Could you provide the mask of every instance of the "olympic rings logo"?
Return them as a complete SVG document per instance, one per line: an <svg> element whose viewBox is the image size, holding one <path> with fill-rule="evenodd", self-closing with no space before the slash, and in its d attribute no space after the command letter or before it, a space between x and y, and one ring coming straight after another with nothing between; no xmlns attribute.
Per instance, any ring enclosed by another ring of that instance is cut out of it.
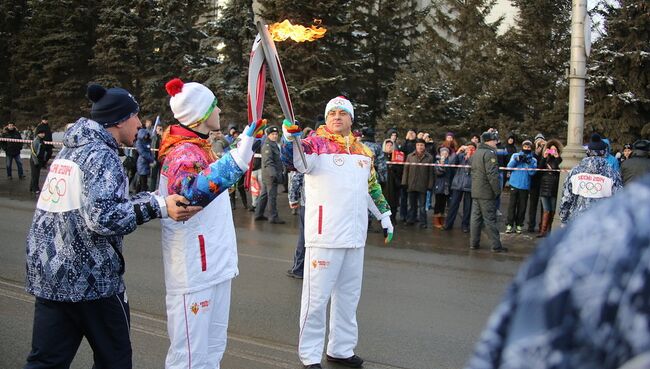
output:
<svg viewBox="0 0 650 369"><path fill-rule="evenodd" d="M588 182L580 182L579 186L580 190L582 190L586 191L591 194L595 194L602 191L603 187L602 188L602 184L598 183Z"/></svg>
<svg viewBox="0 0 650 369"><path fill-rule="evenodd" d="M67 182L64 178L60 178L52 177L46 182L41 193L42 200L46 201L50 201L55 204L59 202L62 197L66 194L67 190Z"/></svg>

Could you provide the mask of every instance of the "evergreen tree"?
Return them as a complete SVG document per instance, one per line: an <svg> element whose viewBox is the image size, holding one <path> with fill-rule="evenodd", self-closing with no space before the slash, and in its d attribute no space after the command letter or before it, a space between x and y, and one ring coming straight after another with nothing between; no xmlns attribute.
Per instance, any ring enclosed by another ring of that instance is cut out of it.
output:
<svg viewBox="0 0 650 369"><path fill-rule="evenodd" d="M12 92L13 90L10 77L10 72L12 68L12 55L16 46L16 41L24 20L26 9L26 0L12 0L0 3L0 19L3 19L0 23L0 122L5 122L10 119L11 110L13 97Z"/></svg>
<svg viewBox="0 0 650 369"><path fill-rule="evenodd" d="M454 94L454 87L449 79L449 71L445 69L453 56L445 53L450 51L451 42L431 28L425 32L423 37L416 45L408 64L405 64L397 75L393 87L388 96L386 114L379 120L378 125L379 130L384 131L390 128L398 128L403 132L408 129L419 129L428 131L433 135L440 134L450 126L463 119L464 113L459 96Z"/></svg>
<svg viewBox="0 0 650 369"><path fill-rule="evenodd" d="M215 21L209 21L202 25L203 31L208 36L203 40L200 51L204 58L202 65L192 71L193 79L202 81L209 87L214 90L219 100L219 105L222 109L222 122L233 122L242 127L247 123L247 88L248 66L251 47L257 32L253 23L252 0L232 0L224 7L219 7L219 18Z"/></svg>
<svg viewBox="0 0 650 369"><path fill-rule="evenodd" d="M650 133L650 16L650 7L646 1L619 0L612 4L604 4L603 13L605 20L605 35L594 44L590 65L586 107L585 132L598 132L608 137L618 144L631 143L640 138L647 138Z"/></svg>
<svg viewBox="0 0 650 369"><path fill-rule="evenodd" d="M355 9L352 22L352 32L357 35L356 42L360 52L361 60L353 82L354 87L351 91L351 97L357 101L357 111L355 117L358 124L374 126L378 117L382 116L385 110L386 100L389 90L392 86L397 72L407 61L413 47L421 32L420 27L429 8L419 9L419 2L414 0L402 1L380 0L358 0L353 2Z"/></svg>
<svg viewBox="0 0 650 369"><path fill-rule="evenodd" d="M416 127L441 136L449 130L462 134L468 134L480 128L475 113L479 100L485 97L488 93L487 87L492 79L497 78L496 57L496 32L501 20L490 23L485 21L495 2L491 0L470 0L464 1L442 0L434 3L424 36L411 56L410 65L405 66L397 79L389 100L390 111L382 121L382 127ZM402 108L407 112L399 112Z"/></svg>
<svg viewBox="0 0 650 369"><path fill-rule="evenodd" d="M48 24L47 10L42 2L34 0L28 0L24 20L23 27L19 29L16 39L15 47L11 56L10 82L13 93L11 109L11 119L17 122L36 122L37 117L46 112L44 98L44 94L40 93L42 86L41 82L44 77L43 64L46 60L46 56L43 51L41 40L46 35L48 28L54 26L51 22Z"/></svg>
<svg viewBox="0 0 650 369"><path fill-rule="evenodd" d="M562 93L568 91L565 73L570 57L570 26L571 2L556 0L512 0L513 5L517 7L519 12L515 25L500 38L498 60L499 78L494 79L486 89L487 94L481 99L476 115L488 125L514 130L521 134L532 134L541 131L550 136L564 136L566 132L567 96Z"/></svg>
<svg viewBox="0 0 650 369"><path fill-rule="evenodd" d="M151 2L146 0L142 1L104 0L98 10L98 19L95 31L96 42L93 48L94 54L90 64L94 67L94 76L93 80L107 87L121 87L127 89L139 99L141 91L140 80L146 69L146 65L152 50L151 42L152 6Z"/></svg>
<svg viewBox="0 0 650 369"><path fill-rule="evenodd" d="M175 77L179 77L184 80L191 80L190 71L200 63L199 46L205 35L200 32L197 25L201 17L207 13L209 9L207 0L188 1L182 0L161 0L156 2L152 11L151 34L150 44L144 46L143 54L150 56L143 63L144 70L141 77L141 92L139 101L143 112L159 115L167 122L171 122L173 118L168 103L169 98L164 86L167 81Z"/></svg>
<svg viewBox="0 0 650 369"><path fill-rule="evenodd" d="M91 75L91 69L88 62L92 56L93 32L95 19L94 15L96 11L93 4L78 0L66 0L57 2L45 2L49 16L53 24L41 41L45 58L43 66L43 78L40 92L44 97L46 110L58 127L74 121L81 115L85 115L90 105L85 97L86 87ZM74 12L69 11L74 8Z"/></svg>
<svg viewBox="0 0 650 369"><path fill-rule="evenodd" d="M19 36L16 51L12 56L12 82L16 92L12 114L17 120L34 121L43 113L50 113L53 126L60 127L74 120L84 113L88 105L84 93L90 74L89 61L93 44L94 14L94 6L78 0L66 0L57 2L28 1L29 12ZM74 13L68 10L75 9Z"/></svg>

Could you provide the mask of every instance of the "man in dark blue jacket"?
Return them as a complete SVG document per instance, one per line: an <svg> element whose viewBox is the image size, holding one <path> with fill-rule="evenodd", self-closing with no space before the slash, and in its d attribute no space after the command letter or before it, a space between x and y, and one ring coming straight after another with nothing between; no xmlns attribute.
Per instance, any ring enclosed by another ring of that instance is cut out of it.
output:
<svg viewBox="0 0 650 369"><path fill-rule="evenodd" d="M187 200L178 194L165 198L146 192L129 197L126 177L118 155L118 145L132 146L140 121L138 117L139 105L130 93L120 88L105 89L97 84L88 87L88 96L92 102L91 119L81 118L65 134L63 148L52 163L39 198L27 240L26 273L26 291L36 296L34 314L32 346L25 368L69 368L84 335L94 351L95 368L132 368L129 308L123 277L125 266L122 250L123 237L134 231L137 226L153 219L169 217L175 220L185 221L202 208L193 206L183 207Z"/></svg>

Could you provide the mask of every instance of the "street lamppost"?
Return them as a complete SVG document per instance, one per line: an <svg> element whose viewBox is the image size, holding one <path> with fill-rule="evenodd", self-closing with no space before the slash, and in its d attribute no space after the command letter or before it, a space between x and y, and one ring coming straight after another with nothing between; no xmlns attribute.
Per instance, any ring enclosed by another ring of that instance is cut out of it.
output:
<svg viewBox="0 0 650 369"><path fill-rule="evenodd" d="M586 60L590 47L590 22L587 16L587 0L572 0L571 37L571 48L569 77L569 98L567 144L563 152L561 169L571 169L580 162L585 155L585 151L583 147L584 115L585 86L586 78ZM558 209L564 186L559 186L557 195ZM563 184L567 176L567 172L561 172L559 184Z"/></svg>

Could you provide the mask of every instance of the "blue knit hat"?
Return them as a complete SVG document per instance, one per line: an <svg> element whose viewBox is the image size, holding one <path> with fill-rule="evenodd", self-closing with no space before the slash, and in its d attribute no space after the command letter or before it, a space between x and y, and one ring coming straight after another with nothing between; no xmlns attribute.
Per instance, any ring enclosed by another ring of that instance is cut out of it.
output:
<svg viewBox="0 0 650 369"><path fill-rule="evenodd" d="M114 88L106 89L99 85L93 84L88 86L87 92L87 96L93 103L91 110L91 118L105 127L110 127L128 119L139 112L139 104L129 92L121 88Z"/></svg>

